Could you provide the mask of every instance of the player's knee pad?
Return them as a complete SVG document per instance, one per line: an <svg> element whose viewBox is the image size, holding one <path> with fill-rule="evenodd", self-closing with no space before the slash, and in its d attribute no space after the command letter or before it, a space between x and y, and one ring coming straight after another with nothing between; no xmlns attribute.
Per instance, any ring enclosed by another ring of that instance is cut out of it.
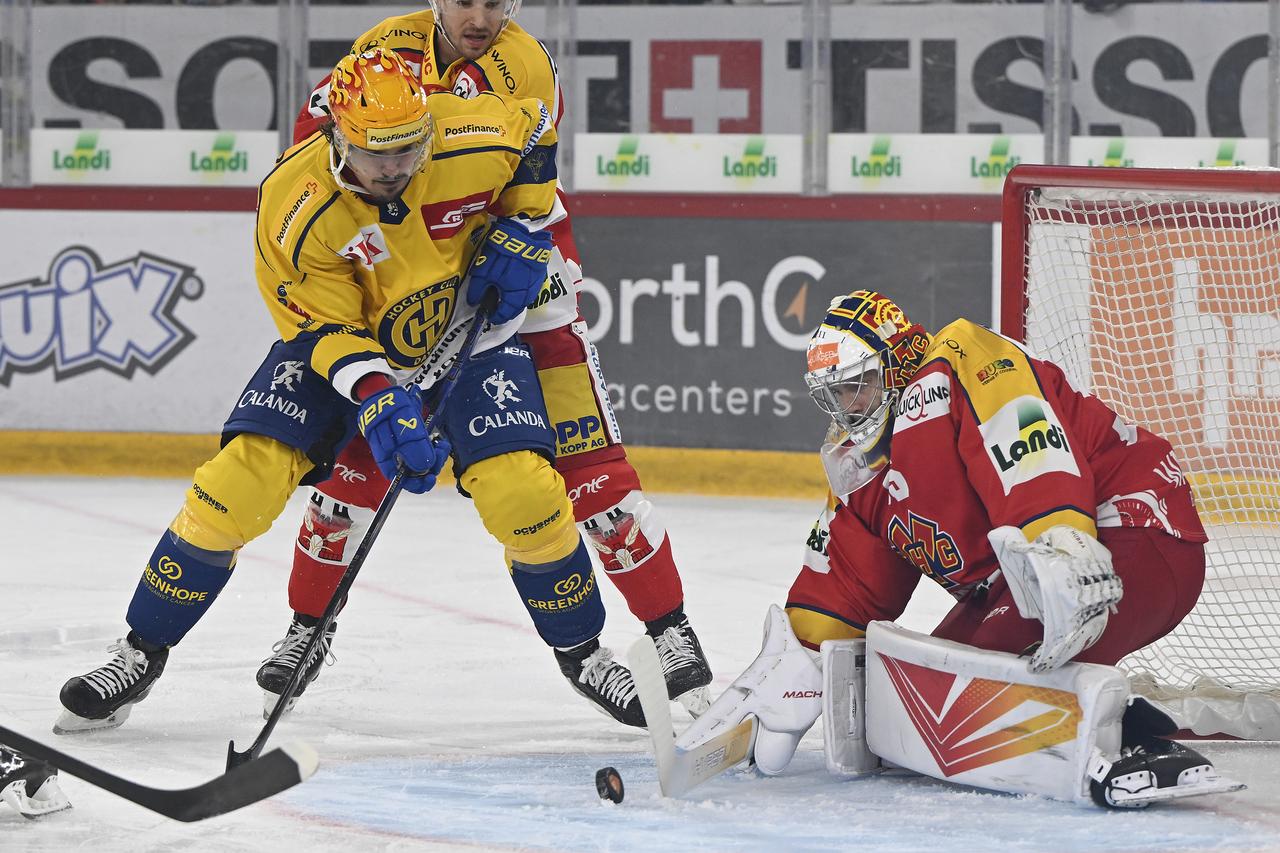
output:
<svg viewBox="0 0 1280 853"><path fill-rule="evenodd" d="M537 565L515 562L511 564L512 580L539 634L548 645L561 648L571 648L598 636L604 627L605 611L588 551L579 538L577 548L568 556L562 559Z"/></svg>
<svg viewBox="0 0 1280 853"><path fill-rule="evenodd" d="M516 451L488 458L470 465L462 475L461 482L472 498L487 530L505 546L508 562L535 565L551 564L569 557L579 547L580 539L573 523L572 507L566 495L562 478L544 458L530 451Z"/></svg>
<svg viewBox="0 0 1280 853"><path fill-rule="evenodd" d="M156 645L169 646L178 643L203 615L226 584L234 567L236 554L235 550L211 551L201 549L167 530L153 552L128 608L127 622L140 638Z"/></svg>
<svg viewBox="0 0 1280 853"><path fill-rule="evenodd" d="M312 464L301 451L288 447L273 439L251 434L241 434L233 439L213 458L197 469L183 507L169 528L179 537L200 550L218 552L236 550L267 530L277 517L303 477L311 470Z"/></svg>

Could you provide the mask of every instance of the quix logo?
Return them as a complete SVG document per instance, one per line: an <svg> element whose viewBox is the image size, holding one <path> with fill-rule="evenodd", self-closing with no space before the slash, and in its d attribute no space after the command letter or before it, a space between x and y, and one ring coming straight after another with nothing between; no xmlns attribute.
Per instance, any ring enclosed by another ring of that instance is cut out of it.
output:
<svg viewBox="0 0 1280 853"><path fill-rule="evenodd" d="M7 385L14 373L36 373L51 367L56 381L101 368L129 378L137 369L154 375L196 337L174 314L181 299L198 300L205 287L190 266L142 252L129 259L106 265L88 248L78 246L64 249L52 263L47 280L33 279L0 285L0 385Z"/></svg>

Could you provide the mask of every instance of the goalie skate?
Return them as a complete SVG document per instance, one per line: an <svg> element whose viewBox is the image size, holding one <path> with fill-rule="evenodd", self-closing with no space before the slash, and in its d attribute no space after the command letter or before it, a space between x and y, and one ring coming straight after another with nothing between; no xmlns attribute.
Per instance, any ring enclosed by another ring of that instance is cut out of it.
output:
<svg viewBox="0 0 1280 853"><path fill-rule="evenodd" d="M59 787L56 768L0 745L0 800L30 819L72 807L70 803Z"/></svg>
<svg viewBox="0 0 1280 853"><path fill-rule="evenodd" d="M1089 768L1091 796L1097 804L1110 808L1145 808L1154 802L1242 790L1246 785L1220 776L1209 760L1196 751L1177 742L1151 738L1139 745L1124 748L1121 757L1112 762L1096 751Z"/></svg>

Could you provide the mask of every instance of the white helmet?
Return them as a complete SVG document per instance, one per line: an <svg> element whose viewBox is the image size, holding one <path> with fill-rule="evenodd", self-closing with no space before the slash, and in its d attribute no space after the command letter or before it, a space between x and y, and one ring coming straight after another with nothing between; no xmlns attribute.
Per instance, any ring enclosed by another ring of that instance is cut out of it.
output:
<svg viewBox="0 0 1280 853"><path fill-rule="evenodd" d="M804 378L810 394L819 408L831 416L836 426L847 435L844 441L866 452L883 444L886 454L889 422L897 399L921 365L923 356L932 340L924 328L912 322L893 301L874 291L858 290L833 300L827 315L811 338L807 351L808 370Z"/></svg>

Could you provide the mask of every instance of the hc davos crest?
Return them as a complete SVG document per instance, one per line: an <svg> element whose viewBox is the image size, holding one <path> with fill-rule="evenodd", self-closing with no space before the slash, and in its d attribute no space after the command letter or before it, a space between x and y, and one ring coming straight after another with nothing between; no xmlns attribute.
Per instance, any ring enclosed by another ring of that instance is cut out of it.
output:
<svg viewBox="0 0 1280 853"><path fill-rule="evenodd" d="M180 299L196 300L203 294L204 286L190 266L142 252L106 267L89 247L75 246L63 250L52 262L47 280L31 279L0 285L0 385L7 385L13 373L36 373L52 365L55 382L99 367L129 379L137 369L155 375L197 336L174 316Z"/></svg>

